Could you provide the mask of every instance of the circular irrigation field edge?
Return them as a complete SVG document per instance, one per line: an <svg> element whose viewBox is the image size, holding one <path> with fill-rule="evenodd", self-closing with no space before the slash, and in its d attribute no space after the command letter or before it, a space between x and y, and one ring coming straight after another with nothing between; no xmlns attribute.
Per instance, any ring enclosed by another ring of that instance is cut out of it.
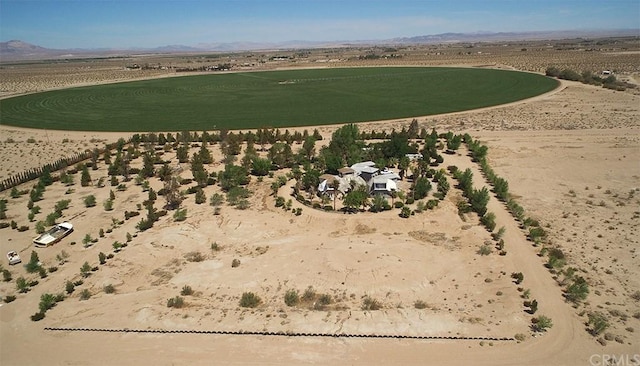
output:
<svg viewBox="0 0 640 366"><path fill-rule="evenodd" d="M21 127L64 130L136 132L231 129L307 126L382 120L439 114L475 109L508 103L532 97L553 90L559 83L555 80L538 74L490 69L416 67L378 67L372 68L299 69L295 70L196 75L63 89L9 98L0 101L0 124Z"/></svg>

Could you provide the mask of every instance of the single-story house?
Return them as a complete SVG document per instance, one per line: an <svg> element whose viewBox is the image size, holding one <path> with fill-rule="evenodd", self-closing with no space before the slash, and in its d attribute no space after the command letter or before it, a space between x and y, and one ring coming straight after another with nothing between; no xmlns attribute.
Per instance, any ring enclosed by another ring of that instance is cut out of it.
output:
<svg viewBox="0 0 640 366"><path fill-rule="evenodd" d="M369 187L369 190L372 195L380 194L387 195L391 195L392 191L397 191L397 186L396 181L387 177L383 175L373 177L368 183Z"/></svg>
<svg viewBox="0 0 640 366"><path fill-rule="evenodd" d="M347 167L343 167L343 168L338 169L338 172L340 177L344 177L348 175L352 175L355 174L355 170L351 168Z"/></svg>

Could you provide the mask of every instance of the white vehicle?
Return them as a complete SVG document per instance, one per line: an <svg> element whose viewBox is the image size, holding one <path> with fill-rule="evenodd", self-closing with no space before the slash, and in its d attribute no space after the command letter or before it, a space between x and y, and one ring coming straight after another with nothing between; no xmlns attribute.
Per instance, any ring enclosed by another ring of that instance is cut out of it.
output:
<svg viewBox="0 0 640 366"><path fill-rule="evenodd" d="M56 225L46 232L35 238L32 242L38 247L46 247L52 245L56 243L66 236L70 234L73 230L73 225L67 222Z"/></svg>
<svg viewBox="0 0 640 366"><path fill-rule="evenodd" d="M7 254L9 265L14 265L20 263L21 263L21 259L17 252L15 251L9 251Z"/></svg>

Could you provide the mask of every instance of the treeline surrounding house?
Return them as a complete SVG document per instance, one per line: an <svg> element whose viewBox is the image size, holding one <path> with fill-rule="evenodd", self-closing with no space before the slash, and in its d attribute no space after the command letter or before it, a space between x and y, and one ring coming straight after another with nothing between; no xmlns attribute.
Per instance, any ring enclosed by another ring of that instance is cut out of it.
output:
<svg viewBox="0 0 640 366"><path fill-rule="evenodd" d="M548 76L560 79L581 82L585 84L601 86L605 88L621 91L628 89L635 88L635 85L617 80L616 76L610 71L604 71L601 75L588 71L579 72L571 69L560 69L554 66L546 68L545 75Z"/></svg>

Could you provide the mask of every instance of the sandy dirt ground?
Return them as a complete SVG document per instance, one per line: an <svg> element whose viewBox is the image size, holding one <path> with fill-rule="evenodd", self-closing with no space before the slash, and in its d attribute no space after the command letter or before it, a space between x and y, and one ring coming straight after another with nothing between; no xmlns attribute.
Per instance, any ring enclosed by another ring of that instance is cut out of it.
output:
<svg viewBox="0 0 640 366"><path fill-rule="evenodd" d="M569 261L591 285L587 302L576 307L566 302L556 278L544 266L545 261L503 205L492 196L488 207L505 231L506 256L477 254L479 246L492 239L473 213L460 218L455 205L461 193L454 188L435 210L400 219L397 211L348 215L315 210L293 201L293 208L303 208L300 217L276 207L270 192L271 178L251 179L251 208L241 211L224 204L218 216L209 204L196 205L191 194L184 202L189 217L183 222L174 222L169 213L148 231L137 233L138 216L115 225L147 197L131 180L126 191L115 191L114 211L105 211L102 206L112 188L80 187L78 175L74 186L66 187L58 182L47 188L36 220L42 220L60 199L72 200L62 219L72 221L77 230L57 245L36 250L45 267L58 267L44 279L26 272L21 265L8 267L14 279L0 284L0 295L17 295L16 301L0 306L0 362L4 365L51 364L84 365L163 364L359 364L598 365L610 354L640 360L640 300L634 295L640 291L639 232L640 204L640 96L569 82L553 93L508 106L417 119L422 128L469 133L489 146L488 160L496 173L509 181L510 190L532 218L538 218L550 235L548 246L562 247ZM0 178L115 140L123 134L25 130L0 125ZM511 338L523 334L523 341L387 339L190 334L158 334L46 331L44 327L79 328L249 331ZM8 219L31 228L24 233L8 228L0 229L0 251L17 250L26 263L33 249L34 223L27 220L27 194L13 200L5 190L0 195L8 200ZM81 279L80 268L85 261L98 268L71 295L47 312L43 321L31 321L43 293L64 293L66 282ZM520 271L526 276L522 284L540 304L537 314L551 317L554 326L545 333L532 332L521 294L510 275ZM302 294L311 286L317 294L331 295L331 303L323 307L313 302L287 307L283 295L293 288ZM586 331L587 313L598 310L608 315L607 340L600 343ZM488 185L463 148L457 155L445 155L445 164L472 169L477 188ZM130 243L102 266L98 264L98 252L113 253L113 241L126 242L126 233L134 234ZM381 130L409 126L410 120L363 123L359 128ZM253 310L239 307L240 296L249 290L260 296L263 303ZM184 286L192 286L194 293L185 297L185 308L167 308L168 299L179 295ZM27 294L17 294L14 280L19 277L40 281ZM216 162L206 167L210 172L223 170L219 145L210 146ZM361 310L366 296L381 303L380 310ZM99 162L99 169L91 172L93 180L107 176L105 163ZM94 193L98 206L86 209L82 198ZM86 249L81 242L87 233L99 241ZM336 126L320 126L319 130L327 139ZM278 191L288 200L291 182ZM212 185L204 190L208 197L221 189ZM87 289L92 297L80 301L80 292ZM63 251L69 255L64 264L58 261ZM116 289L111 295L103 290L108 284ZM158 190L163 184L152 179L152 186ZM416 300L424 302L424 308L415 307ZM171 150L163 158L175 158ZM188 168L181 176L191 178ZM203 260L193 261L196 252ZM241 264L232 268L234 258ZM99 239L100 228L107 232Z"/></svg>

